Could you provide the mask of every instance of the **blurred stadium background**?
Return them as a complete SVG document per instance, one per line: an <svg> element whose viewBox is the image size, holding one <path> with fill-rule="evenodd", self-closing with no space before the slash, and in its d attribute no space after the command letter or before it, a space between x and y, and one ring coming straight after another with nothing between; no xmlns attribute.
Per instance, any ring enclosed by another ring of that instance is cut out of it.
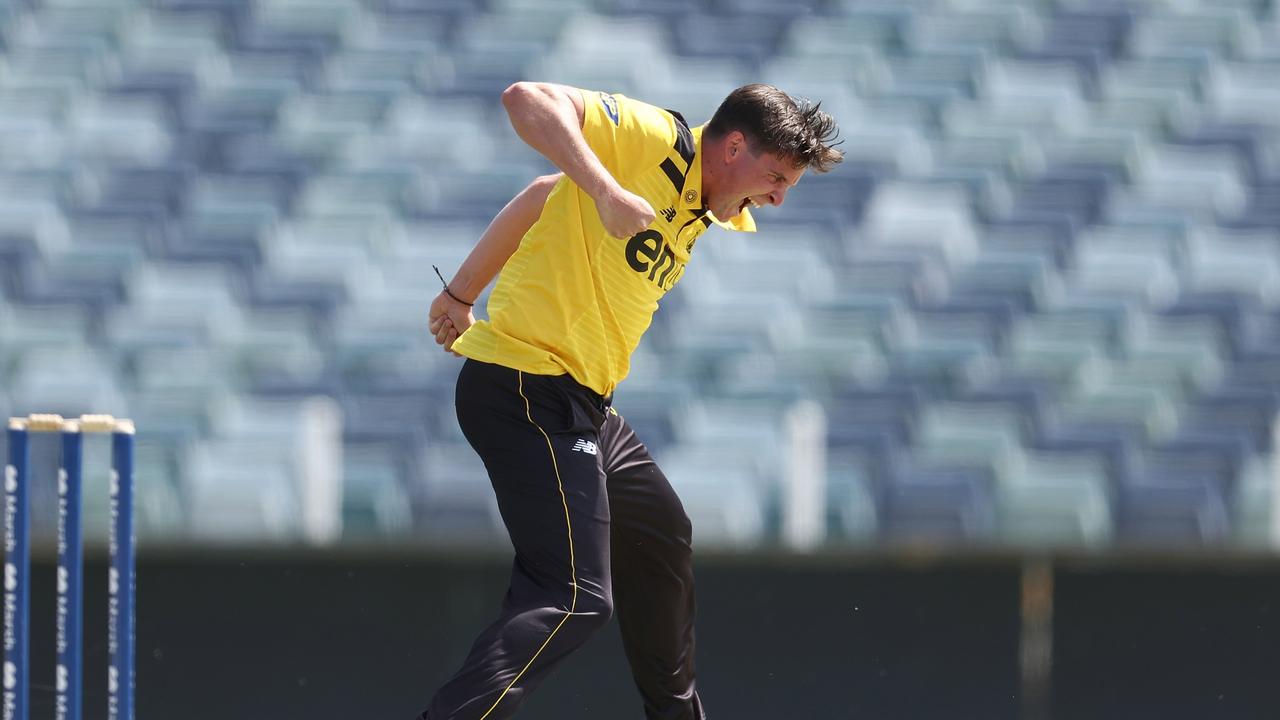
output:
<svg viewBox="0 0 1280 720"><path fill-rule="evenodd" d="M847 160L829 175L808 174L783 208L761 210L758 236L709 231L688 274L665 301L616 400L685 498L699 545L726 563L818 552L837 576L843 559L930 556L943 564L986 556L1007 572L1008 674L1037 672L1017 634L1021 562L1065 553L1080 562L1121 563L1137 588L1154 558L1211 557L1204 572L1235 558L1274 591L1277 530L1273 428L1280 395L1280 11L1272 0L94 0L0 1L0 414L108 412L137 421L140 543L144 548L239 551L316 546L325 558L374 547L397 553L500 555L505 542L483 468L457 430L451 399L459 360L442 353L425 331L426 307L440 289L429 266L454 269L503 203L548 165L513 135L497 99L509 82L534 78L623 93L705 120L729 89L757 80L821 101L840 123ZM36 491L37 531L52 532L53 483ZM90 495L90 529L105 527L105 494ZM1005 699L981 716L1013 717L1021 699ZM1273 717L1248 701L1223 717ZM140 632L147 633L146 566L140 579ZM1232 586L1185 571L1204 590ZM140 666L140 702L145 713L148 668ZM1222 622L1249 604L1208 614Z"/></svg>

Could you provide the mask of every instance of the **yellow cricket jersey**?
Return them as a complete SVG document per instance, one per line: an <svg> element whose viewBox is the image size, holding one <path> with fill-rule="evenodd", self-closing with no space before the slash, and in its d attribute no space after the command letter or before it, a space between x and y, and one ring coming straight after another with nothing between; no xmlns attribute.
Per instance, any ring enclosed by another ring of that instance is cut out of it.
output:
<svg viewBox="0 0 1280 720"><path fill-rule="evenodd" d="M607 396L628 373L632 354L658 306L658 301L682 277L696 241L712 222L733 230L755 231L749 210L723 223L702 206L701 127L691 129L680 115L623 96L583 90L585 113L583 133L590 147L621 186L647 200L657 214L649 228L629 238L610 237L604 229L592 198L565 176L550 193L540 217L503 268L487 306L489 319L476 322L454 343L453 350L466 357L536 374L559 375L567 372L580 383Z"/></svg>

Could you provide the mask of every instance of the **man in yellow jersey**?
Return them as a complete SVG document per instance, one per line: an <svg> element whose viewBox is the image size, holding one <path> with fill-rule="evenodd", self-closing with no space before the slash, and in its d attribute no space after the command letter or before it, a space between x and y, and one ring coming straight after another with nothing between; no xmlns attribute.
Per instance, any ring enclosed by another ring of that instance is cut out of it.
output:
<svg viewBox="0 0 1280 720"><path fill-rule="evenodd" d="M429 310L429 329L444 348L467 358L457 380L456 409L461 429L486 466L516 554L508 593L498 619L481 633L459 671L438 692L420 718L432 720L494 720L514 717L525 698L554 667L617 613L625 650L649 720L700 720L705 717L694 674L694 602L690 522L673 488L623 418L611 408L611 397L661 298L682 276L699 236L712 222L733 230L755 230L749 206L779 205L809 167L823 173L840 160L834 120L816 106L767 85L747 85L729 94L706 126L691 128L680 114L621 96L542 83L516 83L501 97L517 135L556 165L562 173L537 179L502 209ZM499 280L488 302L488 321L474 321L470 306L496 274Z"/></svg>

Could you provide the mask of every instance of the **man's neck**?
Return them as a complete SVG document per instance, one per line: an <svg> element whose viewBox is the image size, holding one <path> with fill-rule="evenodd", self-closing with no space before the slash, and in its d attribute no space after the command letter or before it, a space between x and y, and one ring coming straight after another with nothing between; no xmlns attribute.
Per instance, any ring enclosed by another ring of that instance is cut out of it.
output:
<svg viewBox="0 0 1280 720"><path fill-rule="evenodd" d="M704 207L708 198L713 196L717 189L721 177L718 159L722 150L723 139L710 139L704 134L700 157L702 180L702 194Z"/></svg>

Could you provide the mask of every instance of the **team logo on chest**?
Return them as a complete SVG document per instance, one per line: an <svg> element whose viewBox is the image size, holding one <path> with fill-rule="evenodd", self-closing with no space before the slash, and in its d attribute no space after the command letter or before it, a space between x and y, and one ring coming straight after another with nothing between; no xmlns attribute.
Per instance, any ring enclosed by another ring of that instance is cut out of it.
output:
<svg viewBox="0 0 1280 720"><path fill-rule="evenodd" d="M661 211L661 212L667 222L672 222L676 215L676 211L673 207L669 207Z"/></svg>

